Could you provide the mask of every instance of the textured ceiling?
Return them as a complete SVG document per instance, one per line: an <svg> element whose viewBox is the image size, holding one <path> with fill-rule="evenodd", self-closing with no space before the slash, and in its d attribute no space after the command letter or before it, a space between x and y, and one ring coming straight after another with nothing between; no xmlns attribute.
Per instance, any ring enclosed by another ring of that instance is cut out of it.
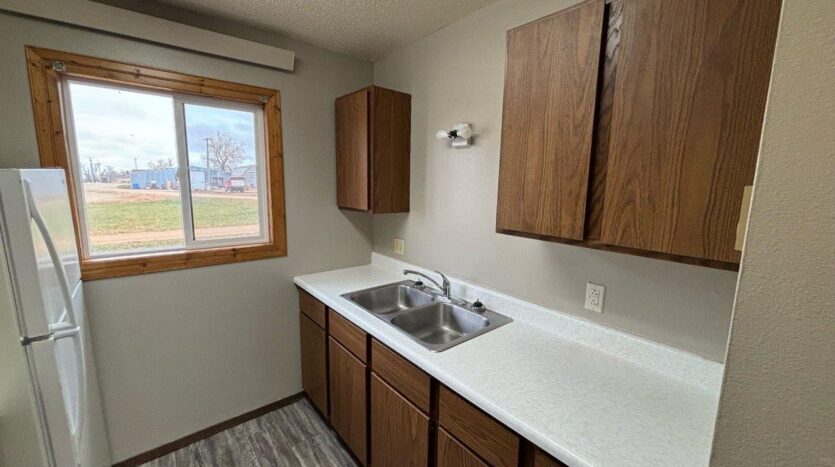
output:
<svg viewBox="0 0 835 467"><path fill-rule="evenodd" d="M289 37L360 58L374 60L417 40L496 0L159 0L160 2L193 11L277 32Z"/></svg>

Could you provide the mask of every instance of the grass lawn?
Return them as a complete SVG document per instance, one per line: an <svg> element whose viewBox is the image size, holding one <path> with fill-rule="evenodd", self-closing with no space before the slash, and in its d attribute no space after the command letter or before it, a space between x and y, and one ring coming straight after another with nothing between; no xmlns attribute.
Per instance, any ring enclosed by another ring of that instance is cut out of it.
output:
<svg viewBox="0 0 835 467"><path fill-rule="evenodd" d="M156 232L182 229L182 218L180 200L172 198L151 201L92 203L86 206L88 230L91 235L101 235L140 232ZM193 202L193 212L195 227L217 227L251 225L258 224L258 204L256 199L229 198L194 197Z"/></svg>

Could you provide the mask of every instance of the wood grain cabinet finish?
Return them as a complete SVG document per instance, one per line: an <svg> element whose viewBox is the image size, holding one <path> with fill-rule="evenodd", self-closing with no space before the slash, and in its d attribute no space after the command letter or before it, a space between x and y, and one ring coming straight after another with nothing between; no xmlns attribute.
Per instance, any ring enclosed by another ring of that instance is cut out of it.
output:
<svg viewBox="0 0 835 467"><path fill-rule="evenodd" d="M515 232L577 240L583 240L586 201L595 109L596 88L604 7L603 0L586 3L508 31L497 218L497 231Z"/></svg>
<svg viewBox="0 0 835 467"><path fill-rule="evenodd" d="M733 248L744 188L753 181L780 10L781 0L729 0L714 2L699 0L623 0L613 102L601 240L606 244L738 264L741 254Z"/></svg>
<svg viewBox="0 0 835 467"><path fill-rule="evenodd" d="M534 467L567 467L563 463L551 457L542 451L537 448L534 455L533 464Z"/></svg>
<svg viewBox="0 0 835 467"><path fill-rule="evenodd" d="M329 335L331 336L364 364L367 363L367 335L364 331L353 324L333 310L329 310L329 316L328 320L329 324L328 329Z"/></svg>
<svg viewBox="0 0 835 467"><path fill-rule="evenodd" d="M459 396L445 387L441 387L439 392L438 413L439 426L459 440L481 458L491 465L500 466L517 466L519 457L520 441L519 436L505 427Z"/></svg>
<svg viewBox="0 0 835 467"><path fill-rule="evenodd" d="M372 339L371 361L373 371L379 374L389 384L425 413L430 413L430 390L431 380L430 376L408 361L375 339Z"/></svg>
<svg viewBox="0 0 835 467"><path fill-rule="evenodd" d="M436 463L437 467L487 467L488 465L481 460L470 450L455 439L443 429L439 429L437 435L437 458Z"/></svg>
<svg viewBox="0 0 835 467"><path fill-rule="evenodd" d="M714 2L699 0L591 0L508 32L497 226L499 232L736 271L741 253L734 248L744 189L753 179L782 0L730 0Z"/></svg>
<svg viewBox="0 0 835 467"><path fill-rule="evenodd" d="M371 86L336 99L335 106L336 132L337 204L339 208L377 213L409 212L410 169L411 95L375 86Z"/></svg>
<svg viewBox="0 0 835 467"><path fill-rule="evenodd" d="M363 465L367 463L367 439L366 366L346 349L330 336L328 353L329 358L330 418L331 425Z"/></svg>
<svg viewBox="0 0 835 467"><path fill-rule="evenodd" d="M376 467L424 467L428 466L429 446L429 418L377 375L372 373L370 382L371 398L370 418L371 428L371 462Z"/></svg>
<svg viewBox="0 0 835 467"><path fill-rule="evenodd" d="M303 289L299 288L299 303L301 312L316 323L320 327L324 329L326 326L326 306Z"/></svg>
<svg viewBox="0 0 835 467"><path fill-rule="evenodd" d="M325 331L303 313L299 312L300 326L301 354L302 381L304 390L315 407L327 418L328 414L327 388L328 384L327 380L326 337Z"/></svg>

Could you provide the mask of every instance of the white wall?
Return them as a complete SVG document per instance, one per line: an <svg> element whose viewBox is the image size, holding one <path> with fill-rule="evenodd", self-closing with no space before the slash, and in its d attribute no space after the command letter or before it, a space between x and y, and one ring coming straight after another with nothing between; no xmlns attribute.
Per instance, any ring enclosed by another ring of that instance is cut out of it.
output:
<svg viewBox="0 0 835 467"><path fill-rule="evenodd" d="M0 89L4 90L0 112L0 168L39 166L24 56L25 43L278 89L282 92L288 241L289 257L89 282L85 285L93 341L114 461L120 460L301 391L297 296L291 280L297 274L368 263L371 250L371 216L339 212L335 205L333 102L336 97L372 82L372 64L288 40L280 44L297 52L296 72L286 73L0 13Z"/></svg>
<svg viewBox="0 0 835 467"><path fill-rule="evenodd" d="M506 30L569 6L577 0L504 0L482 9L400 51L374 63L374 83L412 94L412 119L411 210L410 214L374 216L374 251L393 256L393 238L406 239L406 260L433 268L522 297L527 300L696 352L718 361L723 359L729 325L736 273L497 234L495 230ZM433 137L436 131L463 121L472 123L476 134L475 147L455 151ZM605 312L601 315L583 310L586 281L606 284Z"/></svg>
<svg viewBox="0 0 835 467"><path fill-rule="evenodd" d="M778 40L742 270L740 276L712 457L712 466L751 466L774 465L814 466L835 465L835 286L835 27L835 9L831 0L785 0Z"/></svg>

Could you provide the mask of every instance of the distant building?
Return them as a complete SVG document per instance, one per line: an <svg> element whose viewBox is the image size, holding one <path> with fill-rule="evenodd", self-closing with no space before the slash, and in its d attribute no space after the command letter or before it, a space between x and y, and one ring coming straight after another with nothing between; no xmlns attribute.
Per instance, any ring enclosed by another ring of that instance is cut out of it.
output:
<svg viewBox="0 0 835 467"><path fill-rule="evenodd" d="M130 181L131 189L177 189L179 186L179 180L177 168L166 168L162 169L142 169L132 170L130 174ZM214 189L223 189L230 176L228 172L216 170L210 170L204 167L189 166L189 175L192 190L206 190L208 186Z"/></svg>

